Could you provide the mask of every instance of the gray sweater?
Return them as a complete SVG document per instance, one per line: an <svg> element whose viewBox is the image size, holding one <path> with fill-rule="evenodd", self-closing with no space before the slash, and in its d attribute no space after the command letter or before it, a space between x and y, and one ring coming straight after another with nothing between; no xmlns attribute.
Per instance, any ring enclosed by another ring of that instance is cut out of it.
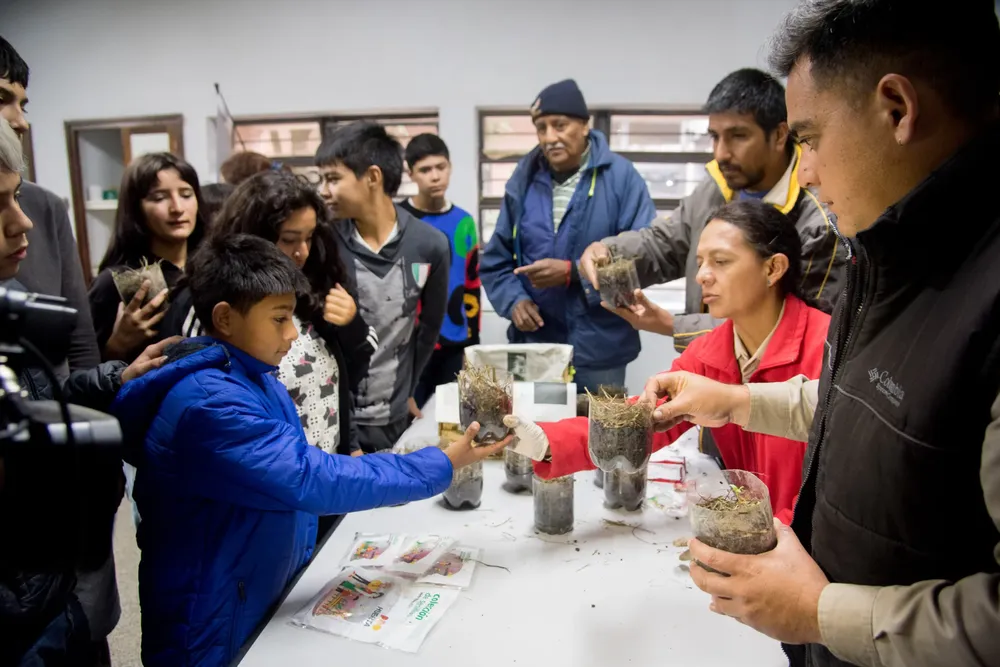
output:
<svg viewBox="0 0 1000 667"><path fill-rule="evenodd" d="M78 310L77 321L71 335L68 348L55 356L64 361L56 366L61 375L68 375L69 370L82 370L94 368L101 362L89 306L86 287L75 240L65 205L59 197L35 184L26 181L22 183L19 203L25 214L33 223L33 229L27 233L29 244L27 256L20 266L17 279L29 291L67 298L69 306Z"/></svg>
<svg viewBox="0 0 1000 667"><path fill-rule="evenodd" d="M354 401L356 422L364 426L383 426L404 418L408 415L407 405L422 371L434 350L446 310L450 256L449 240L443 233L397 206L397 235L375 254L356 239L354 221L348 220L338 221L335 226L340 239L340 249L346 267L358 289L358 308L365 321L377 331L379 345L371 359L368 373L361 381Z"/></svg>

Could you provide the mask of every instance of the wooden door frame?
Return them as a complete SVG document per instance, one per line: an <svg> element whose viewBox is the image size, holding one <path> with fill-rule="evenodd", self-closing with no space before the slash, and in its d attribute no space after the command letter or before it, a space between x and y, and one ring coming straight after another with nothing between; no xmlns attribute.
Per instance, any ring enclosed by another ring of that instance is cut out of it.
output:
<svg viewBox="0 0 1000 667"><path fill-rule="evenodd" d="M72 204L74 213L77 246L85 281L89 288L93 278L90 256L89 238L86 221L86 203L79 152L79 136L82 131L105 130L120 130L124 137L126 132L154 127L165 127L172 138L172 149L176 138L175 154L182 158L184 153L183 134L184 117L181 113L168 115L128 117L105 119L69 120L64 123L67 145L67 152L70 172Z"/></svg>

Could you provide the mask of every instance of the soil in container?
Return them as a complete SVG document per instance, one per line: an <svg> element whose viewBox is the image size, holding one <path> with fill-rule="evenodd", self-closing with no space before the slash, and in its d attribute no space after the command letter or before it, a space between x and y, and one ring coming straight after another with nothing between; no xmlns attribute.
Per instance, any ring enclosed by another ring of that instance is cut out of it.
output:
<svg viewBox="0 0 1000 667"><path fill-rule="evenodd" d="M597 488L604 488L605 481L605 477L606 473L598 467L595 471L594 483Z"/></svg>
<svg viewBox="0 0 1000 667"><path fill-rule="evenodd" d="M628 473L619 468L609 473L605 473L604 488L605 497L604 506L609 509L623 508L627 511L636 511L641 509L645 498L647 483L647 468L645 467L634 473Z"/></svg>
<svg viewBox="0 0 1000 667"><path fill-rule="evenodd" d="M692 527L696 537L705 544L731 553L752 555L767 552L776 546L777 541L768 491L762 481L750 472L738 470L727 470L715 475L688 481L688 488Z"/></svg>
<svg viewBox="0 0 1000 667"><path fill-rule="evenodd" d="M529 457L519 454L508 447L503 452L506 479L503 485L504 490L512 493L532 492L533 462Z"/></svg>
<svg viewBox="0 0 1000 667"><path fill-rule="evenodd" d="M478 508L481 502L483 491L483 463L480 461L473 464L459 469L454 472L452 483L444 493L442 497L447 508L455 510L469 510Z"/></svg>
<svg viewBox="0 0 1000 667"><path fill-rule="evenodd" d="M150 287L143 300L142 305L145 306L148 302L165 289L168 288L159 262L149 264L144 257L141 266L136 269L125 269L121 271L112 271L112 277L123 303L129 304L141 287L145 280L150 280Z"/></svg>
<svg viewBox="0 0 1000 667"><path fill-rule="evenodd" d="M481 428L474 440L474 444L490 444L501 441L510 433L510 429L503 423L503 417L512 414L512 383L511 376L490 366L467 366L458 374L459 408L460 425L464 432L472 422L479 422Z"/></svg>
<svg viewBox="0 0 1000 667"><path fill-rule="evenodd" d="M588 448L592 462L599 468L609 473L618 467L629 473L637 472L646 465L652 452L653 434L651 405L642 401L632 402L625 398L604 394L590 396L590 410Z"/></svg>
<svg viewBox="0 0 1000 667"><path fill-rule="evenodd" d="M636 267L633 259L621 257L601 257L595 261L601 299L613 307L627 307L636 303L635 290L640 288Z"/></svg>
<svg viewBox="0 0 1000 667"><path fill-rule="evenodd" d="M543 480L536 475L533 479L533 491L534 517L535 527L539 532L552 535L559 535L567 533L573 529L574 517L574 477L570 475L549 480Z"/></svg>

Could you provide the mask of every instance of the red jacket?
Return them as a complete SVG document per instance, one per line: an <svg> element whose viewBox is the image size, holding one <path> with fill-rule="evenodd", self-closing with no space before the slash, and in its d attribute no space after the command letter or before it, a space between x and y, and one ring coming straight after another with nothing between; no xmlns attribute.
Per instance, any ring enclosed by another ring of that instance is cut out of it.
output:
<svg viewBox="0 0 1000 667"><path fill-rule="evenodd" d="M785 523L790 522L793 505L801 484L802 466L806 444L778 437L747 432L738 426L732 424L711 430L724 463L728 468L748 470L757 474L768 487L774 514ZM783 316L768 345L757 371L750 378L751 382L781 382L801 374L814 380L820 376L825 342L830 319L829 315L810 307L793 295L786 299ZM695 340L673 363L671 371L685 370L728 384L741 384L742 378L734 352L734 329L731 321L727 321L710 333ZM588 419L580 417L540 425L550 442L551 462L534 464L537 474L543 478L562 476L578 471L594 469L587 450ZM669 445L694 425L686 422L653 437L655 451Z"/></svg>

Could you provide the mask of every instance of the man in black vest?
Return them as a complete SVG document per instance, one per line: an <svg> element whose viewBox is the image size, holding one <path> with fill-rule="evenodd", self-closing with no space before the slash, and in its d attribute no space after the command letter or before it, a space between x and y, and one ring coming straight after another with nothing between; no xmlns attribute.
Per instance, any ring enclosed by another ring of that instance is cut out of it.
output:
<svg viewBox="0 0 1000 667"><path fill-rule="evenodd" d="M732 555L692 541L692 557L729 577L692 567L695 584L712 595L711 608L784 642L792 665L951 666L1000 665L1000 205L994 193L1000 178L1000 28L990 0L962 0L939 12L898 0L806 0L789 14L774 41L771 58L774 69L789 77L786 96L790 126L804 148L803 167L852 246L845 287L831 323L826 367L818 383L800 379L772 385L727 386L684 373L658 375L647 384L647 396L672 398L655 412L661 426L683 418L709 427L734 422L750 430L809 441L802 485L791 530L777 524L778 544L772 552L754 556Z"/></svg>

